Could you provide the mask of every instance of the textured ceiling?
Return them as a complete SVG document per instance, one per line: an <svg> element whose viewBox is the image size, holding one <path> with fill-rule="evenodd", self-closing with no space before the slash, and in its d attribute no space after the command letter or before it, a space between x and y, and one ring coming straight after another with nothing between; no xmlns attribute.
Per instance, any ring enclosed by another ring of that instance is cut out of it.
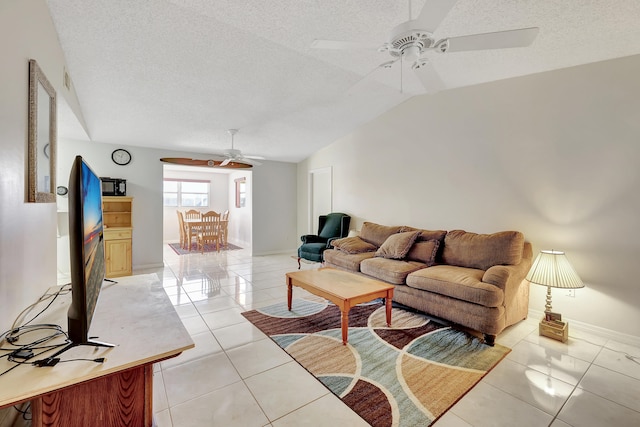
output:
<svg viewBox="0 0 640 427"><path fill-rule="evenodd" d="M47 0L92 141L218 154L231 146L227 128L240 128L234 145L246 155L259 155L271 160L297 162L413 95L416 83L405 73L402 94L399 90L399 73L385 81L395 88L371 79L359 81L390 56L373 50L323 50L309 48L314 38L384 43L393 27L409 18L407 0ZM537 0L458 0L434 34L438 38L538 26L541 32L531 46L525 48L440 54L428 53L433 67L448 89L640 53L640 0ZM60 136L77 137L77 127L66 113L60 119ZM413 18L420 12L425 0L412 1Z"/></svg>

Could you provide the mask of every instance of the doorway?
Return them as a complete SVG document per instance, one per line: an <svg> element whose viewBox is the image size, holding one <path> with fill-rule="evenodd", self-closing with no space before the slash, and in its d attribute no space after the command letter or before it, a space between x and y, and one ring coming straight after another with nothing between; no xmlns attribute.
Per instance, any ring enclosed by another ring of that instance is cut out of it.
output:
<svg viewBox="0 0 640 427"><path fill-rule="evenodd" d="M309 197L309 210L308 233L313 234L317 233L318 227L319 216L332 212L332 167L327 167L316 169L309 171L309 180L308 178L309 187L308 191Z"/></svg>
<svg viewBox="0 0 640 427"><path fill-rule="evenodd" d="M203 212L212 211L222 213L229 209L229 215L228 242L243 248L251 248L252 242L251 226L252 222L252 210L251 171L226 169L215 169L203 167L164 164L163 169L163 243L177 243L180 238L176 210L183 211L193 209ZM243 181L243 202L240 206L236 206L237 186L238 181Z"/></svg>

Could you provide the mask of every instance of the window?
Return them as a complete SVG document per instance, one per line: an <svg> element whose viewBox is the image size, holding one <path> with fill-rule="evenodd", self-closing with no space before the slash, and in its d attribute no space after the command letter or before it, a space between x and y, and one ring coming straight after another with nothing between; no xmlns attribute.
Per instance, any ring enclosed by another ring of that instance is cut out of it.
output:
<svg viewBox="0 0 640 427"><path fill-rule="evenodd" d="M210 181L186 180L179 180L165 179L163 183L163 196L164 206L169 207L209 207L209 197Z"/></svg>

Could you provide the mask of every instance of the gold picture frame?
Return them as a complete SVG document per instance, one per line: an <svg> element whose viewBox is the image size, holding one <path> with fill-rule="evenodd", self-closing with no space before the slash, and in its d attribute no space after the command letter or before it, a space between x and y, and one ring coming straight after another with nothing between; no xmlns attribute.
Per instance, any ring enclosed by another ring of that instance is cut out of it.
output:
<svg viewBox="0 0 640 427"><path fill-rule="evenodd" d="M55 90L35 60L31 59L29 63L29 100L28 123L28 166L27 183L28 193L27 198L29 202L50 203L56 202L56 184L55 180L56 172L57 122L56 95Z"/></svg>
<svg viewBox="0 0 640 427"><path fill-rule="evenodd" d="M246 206L246 177L235 179L235 189L236 193L235 202L235 208L241 208Z"/></svg>

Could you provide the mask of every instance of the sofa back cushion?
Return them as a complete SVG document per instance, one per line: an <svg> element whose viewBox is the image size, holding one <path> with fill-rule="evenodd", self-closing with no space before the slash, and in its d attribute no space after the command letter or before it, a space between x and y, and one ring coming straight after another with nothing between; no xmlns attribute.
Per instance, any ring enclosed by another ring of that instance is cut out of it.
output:
<svg viewBox="0 0 640 427"><path fill-rule="evenodd" d="M397 233L401 230L402 226L386 226L373 223L365 221L360 232L360 238L365 241L373 244L379 247L383 244L390 235Z"/></svg>
<svg viewBox="0 0 640 427"><path fill-rule="evenodd" d="M442 254L442 260L444 264L485 270L495 265L515 265L521 262L524 244L524 236L521 232L513 231L506 231L489 234L479 234L458 230L454 230L447 233L444 242L444 248Z"/></svg>
<svg viewBox="0 0 640 427"><path fill-rule="evenodd" d="M439 241L441 245L448 231L442 230L432 230L420 229L408 226L403 226L400 232L416 231L420 231L420 234L416 240L416 242L434 240Z"/></svg>

